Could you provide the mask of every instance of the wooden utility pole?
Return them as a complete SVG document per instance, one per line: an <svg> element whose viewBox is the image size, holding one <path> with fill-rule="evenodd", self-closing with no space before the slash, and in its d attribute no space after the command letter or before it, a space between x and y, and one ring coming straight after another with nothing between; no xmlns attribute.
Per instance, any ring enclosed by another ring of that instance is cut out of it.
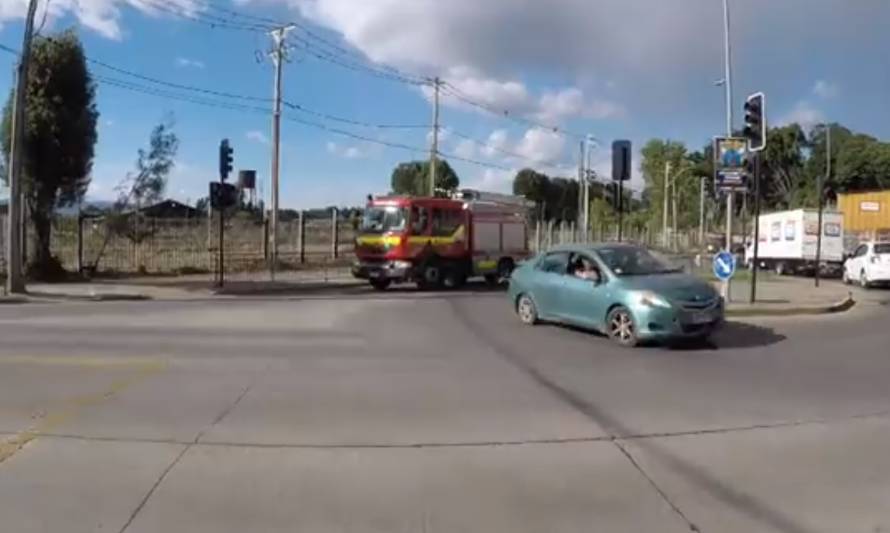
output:
<svg viewBox="0 0 890 533"><path fill-rule="evenodd" d="M26 18L21 56L16 77L16 86L13 104L10 150L9 179L10 192L9 196L7 254L7 293L25 293L26 289L22 273L23 253L22 246L23 240L22 193L22 173L24 149L24 127L25 95L27 90L31 48L37 0L30 0Z"/></svg>
<svg viewBox="0 0 890 533"><path fill-rule="evenodd" d="M439 120L439 106L440 80L437 76L433 81L434 87L433 121L432 128L432 138L430 154L429 187L429 193L430 197L435 196L435 188L436 184L438 144Z"/></svg>

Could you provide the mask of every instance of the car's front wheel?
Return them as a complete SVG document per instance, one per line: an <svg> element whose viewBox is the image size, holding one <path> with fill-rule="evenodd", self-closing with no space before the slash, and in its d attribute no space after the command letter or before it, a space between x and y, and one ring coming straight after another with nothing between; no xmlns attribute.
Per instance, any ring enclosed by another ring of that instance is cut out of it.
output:
<svg viewBox="0 0 890 533"><path fill-rule="evenodd" d="M539 322L539 318L538 313L534 302L529 295L523 294L518 298L516 308L517 314L522 322L527 325L533 325Z"/></svg>
<svg viewBox="0 0 890 533"><path fill-rule="evenodd" d="M607 333L610 339L625 347L632 347L637 345L638 341L636 325L630 311L625 307L619 306L612 309L607 316Z"/></svg>

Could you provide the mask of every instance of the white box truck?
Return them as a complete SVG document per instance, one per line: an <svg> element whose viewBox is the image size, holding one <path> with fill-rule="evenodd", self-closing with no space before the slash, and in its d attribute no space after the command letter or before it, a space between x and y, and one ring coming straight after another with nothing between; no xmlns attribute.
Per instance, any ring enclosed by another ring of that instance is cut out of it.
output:
<svg viewBox="0 0 890 533"><path fill-rule="evenodd" d="M786 211L764 214L759 217L759 234L758 259L759 268L772 270L780 275L790 273L801 273L812 274L816 267L817 242L819 233L818 222L818 211L809 209L797 209ZM840 273L844 260L844 238L842 213L835 211L823 211L821 233L820 272L831 274ZM753 234L746 243L745 256L745 264L750 268L753 263Z"/></svg>

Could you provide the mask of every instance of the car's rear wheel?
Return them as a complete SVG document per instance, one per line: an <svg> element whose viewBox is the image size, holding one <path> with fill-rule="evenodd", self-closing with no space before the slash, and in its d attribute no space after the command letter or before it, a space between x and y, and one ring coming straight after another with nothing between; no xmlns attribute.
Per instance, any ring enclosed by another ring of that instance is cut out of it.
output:
<svg viewBox="0 0 890 533"><path fill-rule="evenodd" d="M370 280L370 285L376 290L381 291L385 290L389 287L391 283L391 279L387 279L374 279Z"/></svg>
<svg viewBox="0 0 890 533"><path fill-rule="evenodd" d="M638 342L636 326L633 317L628 309L622 306L619 306L612 309L607 316L607 333L610 339L625 347L634 347Z"/></svg>
<svg viewBox="0 0 890 533"><path fill-rule="evenodd" d="M868 278L866 271L863 269L860 274L860 277L859 282L861 287L865 289L867 289L871 287L871 283Z"/></svg>
<svg viewBox="0 0 890 533"><path fill-rule="evenodd" d="M517 314L522 322L527 325L533 325L539 322L539 318L538 313L534 302L529 295L523 294L517 300L516 310Z"/></svg>

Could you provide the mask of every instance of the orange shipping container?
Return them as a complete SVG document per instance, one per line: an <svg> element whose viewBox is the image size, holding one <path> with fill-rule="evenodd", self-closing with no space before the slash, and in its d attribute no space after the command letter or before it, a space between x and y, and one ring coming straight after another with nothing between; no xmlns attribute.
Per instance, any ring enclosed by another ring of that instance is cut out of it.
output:
<svg viewBox="0 0 890 533"><path fill-rule="evenodd" d="M859 235L865 238L880 238L890 235L890 190L867 192L838 194L838 208L844 215L844 227L846 232Z"/></svg>

